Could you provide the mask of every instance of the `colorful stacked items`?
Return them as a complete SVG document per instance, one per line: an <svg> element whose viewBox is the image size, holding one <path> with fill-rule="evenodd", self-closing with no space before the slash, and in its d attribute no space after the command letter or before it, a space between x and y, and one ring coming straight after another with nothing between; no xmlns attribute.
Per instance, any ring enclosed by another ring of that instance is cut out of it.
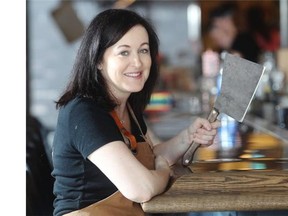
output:
<svg viewBox="0 0 288 216"><path fill-rule="evenodd" d="M172 96L171 93L170 93L166 91L162 91L160 92L156 92L152 93L150 101L146 108L145 112L147 113L156 112L166 112L170 110L171 110L173 102Z"/></svg>

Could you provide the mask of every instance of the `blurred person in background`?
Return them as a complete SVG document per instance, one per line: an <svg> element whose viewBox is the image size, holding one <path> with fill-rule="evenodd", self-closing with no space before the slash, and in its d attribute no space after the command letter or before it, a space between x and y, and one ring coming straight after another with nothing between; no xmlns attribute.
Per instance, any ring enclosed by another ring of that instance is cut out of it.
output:
<svg viewBox="0 0 288 216"><path fill-rule="evenodd" d="M209 15L209 25L208 27L209 35L213 42L220 51L226 51L232 54L235 54L250 61L257 62L258 60L260 50L257 44L252 35L248 32L240 31L237 25L236 20L237 8L235 4L231 3L224 3L217 7L212 10Z"/></svg>

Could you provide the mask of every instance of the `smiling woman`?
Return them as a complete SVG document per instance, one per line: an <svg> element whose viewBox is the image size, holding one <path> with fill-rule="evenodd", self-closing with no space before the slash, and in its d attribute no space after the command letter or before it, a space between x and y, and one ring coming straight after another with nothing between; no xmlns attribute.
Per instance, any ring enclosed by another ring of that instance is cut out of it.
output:
<svg viewBox="0 0 288 216"><path fill-rule="evenodd" d="M150 72L151 62L151 58L149 50L149 39L148 34L145 28L140 25L136 25L129 30L119 41L107 49L101 62L98 67L107 82L109 89L113 94L116 98L125 96L135 92L139 92L143 88L146 81L148 77Z"/></svg>
<svg viewBox="0 0 288 216"><path fill-rule="evenodd" d="M88 27L85 33L76 58L72 76L63 94L57 102L59 110L58 121L53 144L53 170L52 174L55 178L54 191L56 198L54 202L54 215L99 215L136 216L145 215L139 203L150 200L154 196L164 191L168 183L171 171L169 166L177 162L187 149L192 141L205 145L211 144L215 136L219 121L211 124L206 120L199 118L188 127L170 140L154 145L150 140L147 127L144 120L143 113L145 108L148 103L158 76L157 56L158 52L158 37L149 23L143 18L134 12L120 9L109 9L97 15Z"/></svg>

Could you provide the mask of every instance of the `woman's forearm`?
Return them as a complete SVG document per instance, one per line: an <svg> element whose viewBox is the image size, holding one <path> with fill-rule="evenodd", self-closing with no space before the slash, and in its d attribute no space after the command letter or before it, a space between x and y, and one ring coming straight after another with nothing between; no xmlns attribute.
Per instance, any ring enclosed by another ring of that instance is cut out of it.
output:
<svg viewBox="0 0 288 216"><path fill-rule="evenodd" d="M165 158L168 162L170 166L176 163L180 158L184 154L191 144L193 142L199 143L202 146L208 146L212 144L214 139L217 132L217 129L220 125L220 121L216 120L215 122L211 123L206 119L200 118L196 118L194 122L186 129L182 131L177 135L169 140L165 142L155 145L153 150L155 155L160 155Z"/></svg>
<svg viewBox="0 0 288 216"><path fill-rule="evenodd" d="M189 137L187 129L182 131L179 134L172 138L167 141L160 143L154 146L154 153L156 156L160 155L165 158L168 162L170 166L176 163L179 159L184 153L190 145L191 144L191 140L190 142Z"/></svg>

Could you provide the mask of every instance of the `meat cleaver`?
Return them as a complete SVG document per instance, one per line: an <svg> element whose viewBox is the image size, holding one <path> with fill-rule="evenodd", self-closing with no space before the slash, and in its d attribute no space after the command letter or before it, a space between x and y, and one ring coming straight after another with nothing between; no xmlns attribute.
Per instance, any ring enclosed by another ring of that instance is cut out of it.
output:
<svg viewBox="0 0 288 216"><path fill-rule="evenodd" d="M224 60L222 75L222 80L220 93L217 97L213 107L208 117L209 122L214 122L217 118L220 113L223 113L233 118L239 122L242 122L253 99L255 93L260 82L262 76L265 70L265 67L256 63L247 60L237 56L227 53L226 52ZM185 166L187 166L192 162L194 154L200 145L200 144L192 142L190 146L184 155L181 163Z"/></svg>

